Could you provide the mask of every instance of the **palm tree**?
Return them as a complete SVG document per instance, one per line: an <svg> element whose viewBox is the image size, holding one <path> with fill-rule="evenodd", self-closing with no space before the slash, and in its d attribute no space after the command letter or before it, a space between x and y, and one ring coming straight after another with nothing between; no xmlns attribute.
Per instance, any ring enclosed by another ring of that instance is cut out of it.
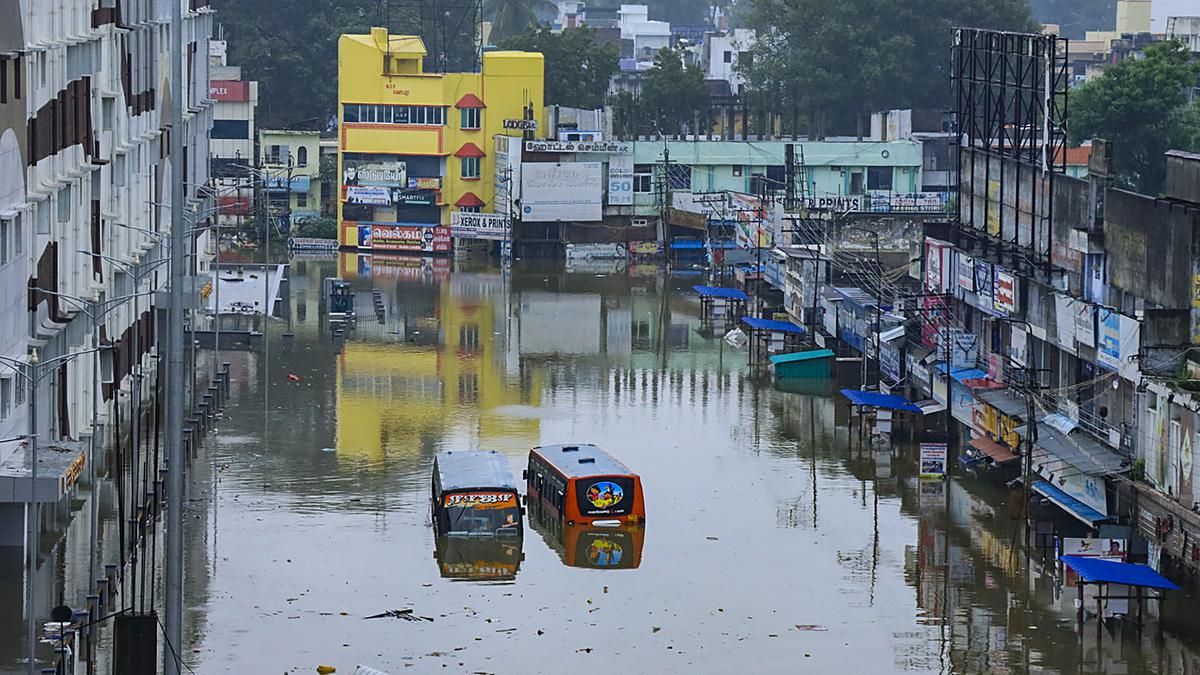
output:
<svg viewBox="0 0 1200 675"><path fill-rule="evenodd" d="M550 0L484 0L484 17L492 23L490 42L494 44L507 37L515 35L538 23L544 16L557 16L557 5Z"/></svg>

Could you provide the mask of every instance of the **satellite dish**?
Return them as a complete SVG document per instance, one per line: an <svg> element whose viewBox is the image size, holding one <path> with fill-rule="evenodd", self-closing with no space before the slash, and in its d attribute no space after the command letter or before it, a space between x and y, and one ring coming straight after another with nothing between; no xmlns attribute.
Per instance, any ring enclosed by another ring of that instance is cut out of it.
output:
<svg viewBox="0 0 1200 675"><path fill-rule="evenodd" d="M57 623L68 623L72 621L74 614L73 610L69 606L63 605L54 607L51 611L50 618Z"/></svg>

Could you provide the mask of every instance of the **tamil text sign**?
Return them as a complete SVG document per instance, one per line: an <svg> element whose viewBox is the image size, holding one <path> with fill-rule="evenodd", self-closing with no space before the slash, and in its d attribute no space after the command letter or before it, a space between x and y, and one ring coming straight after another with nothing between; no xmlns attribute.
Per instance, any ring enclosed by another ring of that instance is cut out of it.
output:
<svg viewBox="0 0 1200 675"><path fill-rule="evenodd" d="M414 224L410 225L406 224L359 223L359 237L358 248L376 251L435 252L448 252L450 248L450 233L448 228Z"/></svg>
<svg viewBox="0 0 1200 675"><path fill-rule="evenodd" d="M566 153L600 153L631 154L631 147L630 143L605 141L587 141L530 140L525 142L523 149L527 152Z"/></svg>

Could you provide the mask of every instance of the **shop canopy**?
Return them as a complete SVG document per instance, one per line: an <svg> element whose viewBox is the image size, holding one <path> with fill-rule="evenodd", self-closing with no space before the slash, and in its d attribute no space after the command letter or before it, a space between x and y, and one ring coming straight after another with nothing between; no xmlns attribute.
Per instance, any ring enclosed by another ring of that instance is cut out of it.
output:
<svg viewBox="0 0 1200 675"><path fill-rule="evenodd" d="M1094 557L1066 555L1060 557L1064 564L1077 574L1084 583L1111 583L1127 585L1133 587L1151 588L1167 590L1179 590L1178 586L1147 565L1107 560Z"/></svg>
<svg viewBox="0 0 1200 675"><path fill-rule="evenodd" d="M989 458L997 465L1002 465L1016 460L1020 457L1006 446L992 439L985 436L975 436L970 442L971 446Z"/></svg>
<svg viewBox="0 0 1200 675"><path fill-rule="evenodd" d="M801 334L806 332L804 328L791 322L753 317L742 317L742 322L747 325L750 329L755 330L786 333Z"/></svg>
<svg viewBox="0 0 1200 675"><path fill-rule="evenodd" d="M951 376L958 382L963 383L967 380L986 379L988 375L988 372L975 368L958 368L951 371ZM945 373L947 369L945 362L936 365L934 368L940 372Z"/></svg>
<svg viewBox="0 0 1200 675"><path fill-rule="evenodd" d="M1036 470L1043 475L1054 474L1078 474L1097 476L1128 471L1130 467L1127 458L1081 431L1063 433L1060 428L1047 423L1048 416L1037 424L1037 437L1033 458Z"/></svg>
<svg viewBox="0 0 1200 675"><path fill-rule="evenodd" d="M852 389L842 389L841 393L855 406L867 406L904 412L924 413L923 409L901 396L877 392Z"/></svg>
<svg viewBox="0 0 1200 675"><path fill-rule="evenodd" d="M1005 388L979 392L974 396L979 400L994 408L1005 416L1018 418L1024 420L1027 415L1028 406L1023 396L1018 395L1010 389Z"/></svg>
<svg viewBox="0 0 1200 675"><path fill-rule="evenodd" d="M1034 491L1042 495L1068 513L1093 528L1100 523L1108 521L1109 517L1084 503L1047 481L1036 481L1032 486Z"/></svg>
<svg viewBox="0 0 1200 675"><path fill-rule="evenodd" d="M702 297L707 297L734 300L748 300L749 296L741 290L731 288L696 285L692 288Z"/></svg>

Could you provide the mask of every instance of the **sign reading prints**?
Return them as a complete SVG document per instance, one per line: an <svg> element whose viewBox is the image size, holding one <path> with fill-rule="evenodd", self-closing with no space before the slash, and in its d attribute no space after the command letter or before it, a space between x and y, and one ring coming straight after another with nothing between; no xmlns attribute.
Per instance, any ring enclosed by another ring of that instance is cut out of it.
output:
<svg viewBox="0 0 1200 675"><path fill-rule="evenodd" d="M505 214L456 212L451 212L451 236L461 239L508 240L510 228L509 218Z"/></svg>

